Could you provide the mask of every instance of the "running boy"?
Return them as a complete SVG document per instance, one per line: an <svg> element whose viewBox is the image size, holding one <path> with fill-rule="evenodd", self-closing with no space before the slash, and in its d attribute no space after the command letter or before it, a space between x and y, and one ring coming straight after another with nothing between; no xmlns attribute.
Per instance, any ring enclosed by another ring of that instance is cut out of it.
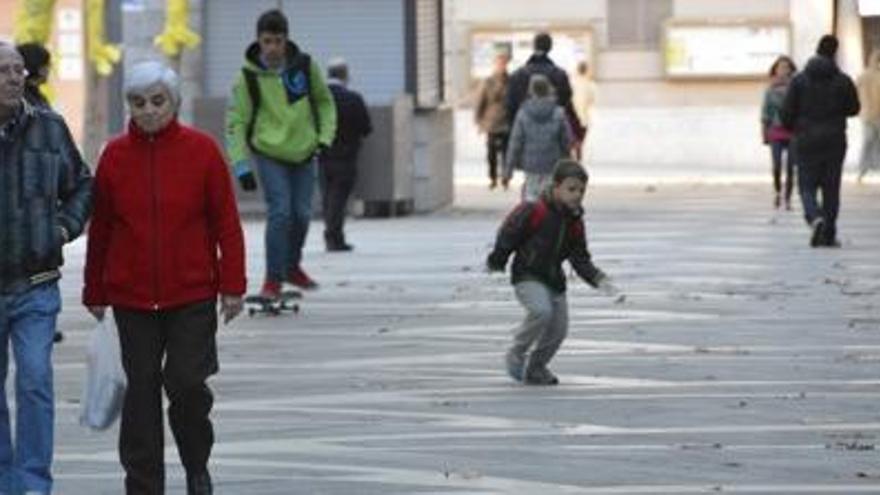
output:
<svg viewBox="0 0 880 495"><path fill-rule="evenodd" d="M516 330L513 344L507 352L505 359L508 374L517 381L537 385L557 385L559 379L546 367L567 335L568 313L566 294L566 279L561 263L567 259L579 276L592 286L611 296L616 290L608 277L592 263L587 247L581 205L588 180L587 172L578 162L564 158L555 165L551 184L536 202L523 202L509 214L499 231L494 249L487 259L489 271L503 271L511 253L515 251L511 279L518 300L527 313L523 322Z"/></svg>

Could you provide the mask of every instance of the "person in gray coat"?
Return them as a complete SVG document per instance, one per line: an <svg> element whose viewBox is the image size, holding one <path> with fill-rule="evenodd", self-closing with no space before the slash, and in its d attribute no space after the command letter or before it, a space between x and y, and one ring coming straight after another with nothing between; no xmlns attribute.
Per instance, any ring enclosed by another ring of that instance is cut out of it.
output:
<svg viewBox="0 0 880 495"><path fill-rule="evenodd" d="M536 74L531 77L529 84L529 99L520 107L515 118L506 157L504 177L507 182L512 176L514 168L522 169L526 175L521 195L524 201L535 201L551 181L553 167L559 159L569 156L572 139L563 108L558 105L549 79L541 74Z"/></svg>

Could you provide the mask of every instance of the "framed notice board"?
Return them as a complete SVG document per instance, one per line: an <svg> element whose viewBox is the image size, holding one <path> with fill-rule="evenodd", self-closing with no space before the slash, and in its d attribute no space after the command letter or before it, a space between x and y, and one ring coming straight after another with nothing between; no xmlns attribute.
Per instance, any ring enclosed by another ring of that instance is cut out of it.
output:
<svg viewBox="0 0 880 495"><path fill-rule="evenodd" d="M791 54L791 27L786 21L764 21L729 23L692 22L670 21L664 28L664 66L666 76L671 79L730 78L764 78L777 56Z"/></svg>

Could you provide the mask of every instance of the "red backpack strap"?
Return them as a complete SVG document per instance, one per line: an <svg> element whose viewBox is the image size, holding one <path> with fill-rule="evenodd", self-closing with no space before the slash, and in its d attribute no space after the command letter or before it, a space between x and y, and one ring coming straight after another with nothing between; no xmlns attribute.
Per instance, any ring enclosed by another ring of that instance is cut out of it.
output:
<svg viewBox="0 0 880 495"><path fill-rule="evenodd" d="M529 234L536 232L547 215L548 211L547 205L542 201L540 200L533 203L533 207L530 213L528 225L529 225Z"/></svg>
<svg viewBox="0 0 880 495"><path fill-rule="evenodd" d="M573 238L585 237L585 231L584 222L580 219L577 219L570 222L569 233Z"/></svg>

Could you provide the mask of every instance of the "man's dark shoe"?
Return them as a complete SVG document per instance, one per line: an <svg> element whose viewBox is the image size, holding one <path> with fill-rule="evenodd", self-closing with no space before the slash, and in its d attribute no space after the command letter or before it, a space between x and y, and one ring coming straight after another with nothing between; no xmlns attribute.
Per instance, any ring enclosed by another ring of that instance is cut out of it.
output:
<svg viewBox="0 0 880 495"><path fill-rule="evenodd" d="M810 241L810 247L816 247L820 246L824 244L825 236L824 229L825 231L825 222L822 217L818 217L812 221L811 225L812 229L812 235Z"/></svg>
<svg viewBox="0 0 880 495"><path fill-rule="evenodd" d="M341 243L327 244L326 249L327 252L348 252L353 250L354 246L343 242Z"/></svg>
<svg viewBox="0 0 880 495"><path fill-rule="evenodd" d="M843 247L839 240L835 239L829 239L831 240L826 240L822 245L822 247L831 248L839 248Z"/></svg>
<svg viewBox="0 0 880 495"><path fill-rule="evenodd" d="M208 471L194 475L187 475L187 495L213 495L213 485Z"/></svg>

